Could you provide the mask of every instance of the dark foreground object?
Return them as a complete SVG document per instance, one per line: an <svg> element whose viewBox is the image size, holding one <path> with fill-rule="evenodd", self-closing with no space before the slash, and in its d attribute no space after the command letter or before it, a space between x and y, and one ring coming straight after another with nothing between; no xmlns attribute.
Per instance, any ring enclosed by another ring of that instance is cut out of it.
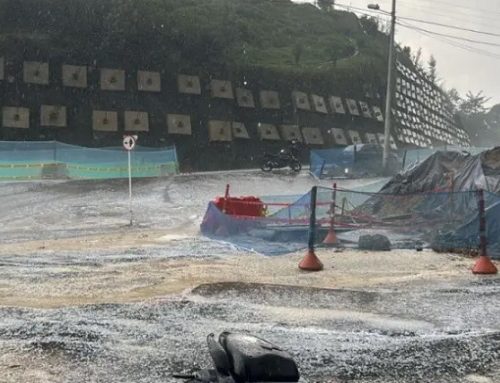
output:
<svg viewBox="0 0 500 383"><path fill-rule="evenodd" d="M207 345L215 368L202 370L192 375L177 375L173 377L203 382L236 382L240 383L249 382L297 382L300 377L297 366L289 353L276 346L264 340L250 335L222 332L217 342L213 333L207 337Z"/></svg>

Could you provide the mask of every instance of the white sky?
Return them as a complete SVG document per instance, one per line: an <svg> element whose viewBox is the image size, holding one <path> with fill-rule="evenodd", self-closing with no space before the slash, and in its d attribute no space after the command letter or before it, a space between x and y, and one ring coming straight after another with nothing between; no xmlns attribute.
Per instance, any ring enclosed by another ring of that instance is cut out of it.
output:
<svg viewBox="0 0 500 383"><path fill-rule="evenodd" d="M469 90L476 92L483 90L485 95L492 98L489 104L500 103L500 36L491 36L452 29L400 19L400 22L408 23L427 30L469 39L485 41L499 46L491 46L467 42L441 37L437 38L426 36L416 31L399 26L396 27L396 40L403 45L410 46L414 52L421 46L423 53L423 58L426 63L431 53L437 59L438 77L443 80L445 88L455 87L463 95ZM473 29L500 34L500 0L397 0L397 16L406 17L447 24L462 28ZM335 0L340 4L366 9L369 3L378 3L383 10L390 11L392 0ZM438 39L443 39L488 52L497 56L493 58L480 53L474 53L448 44ZM313 0L293 0L297 2L313 2ZM337 7L340 11L346 8ZM381 19L387 18L380 15Z"/></svg>

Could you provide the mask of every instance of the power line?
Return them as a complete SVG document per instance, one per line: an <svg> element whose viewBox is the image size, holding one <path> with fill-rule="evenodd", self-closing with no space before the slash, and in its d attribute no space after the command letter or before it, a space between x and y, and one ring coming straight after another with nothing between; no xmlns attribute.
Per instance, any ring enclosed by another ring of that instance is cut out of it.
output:
<svg viewBox="0 0 500 383"><path fill-rule="evenodd" d="M428 3L432 3L432 5L437 4L445 5L446 6L455 8L460 8L465 10L472 11L484 12L488 14L496 14L500 15L500 12L489 9L480 8L476 7L469 7L464 5L458 4L455 2L453 3L440 0L420 0ZM405 0L401 1L405 2Z"/></svg>
<svg viewBox="0 0 500 383"><path fill-rule="evenodd" d="M422 23L439 26L457 30L465 31L470 32L487 35L491 36L500 37L500 33L495 33L486 31L482 31L474 29L464 28L451 25L432 21L424 20L408 17L398 16L397 19L407 20Z"/></svg>
<svg viewBox="0 0 500 383"><path fill-rule="evenodd" d="M345 4L337 3L335 3L335 7L339 6L339 7L348 9L352 9L365 12L371 12L379 14L381 13L386 15L390 15L390 13L386 11L380 10L382 9L376 10L375 10L367 8L366 9Z"/></svg>
<svg viewBox="0 0 500 383"><path fill-rule="evenodd" d="M429 37L459 48L463 49L469 52L479 54L487 57L496 59L500 59L500 55L493 52L476 47L470 46L466 44L444 37L430 33L420 29L416 29L409 25L405 25L401 23L397 24L406 28L411 29L427 37Z"/></svg>
<svg viewBox="0 0 500 383"><path fill-rule="evenodd" d="M496 47L500 47L500 43L496 43L485 41L470 39L463 37L456 36L438 32L434 31L427 30L410 24L406 24L398 22L398 25L416 30L420 30L420 31L440 36L450 38L467 42L471 43L478 44L486 45Z"/></svg>
<svg viewBox="0 0 500 383"><path fill-rule="evenodd" d="M495 30L498 28L498 17L490 18L484 15L480 17L476 15L469 14L467 19L463 13L453 13L448 10L440 9L446 13L441 13L436 10L436 8L431 6L427 4L418 3L418 5L411 3L406 3L401 0L397 0L403 3L403 5L398 13L404 12L405 8L409 7L415 10L423 11L422 6L427 9L432 16L443 17L448 19L452 18L454 22L458 20L465 23L469 23L475 20L470 20L474 18L483 25L491 28ZM350 8L362 11L366 11L377 12L377 11L361 8L350 6L346 4L338 4L344 8ZM496 23L494 24L484 23L484 19L490 19ZM379 12L389 15L391 13L381 10L378 11Z"/></svg>
<svg viewBox="0 0 500 383"><path fill-rule="evenodd" d="M408 29L410 29L427 37L432 38L452 46L476 54L495 59L500 59L500 55L490 51L462 43L460 40L468 42L471 42L470 39L460 38L456 36L449 35L431 31L401 22L397 22L398 25ZM379 15L386 15L387 12L359 8L350 6L343 4L335 4L343 7L357 10L357 13L369 16L373 16L373 14L366 13L365 11L377 13ZM486 43L483 41L471 40L475 43Z"/></svg>
<svg viewBox="0 0 500 383"><path fill-rule="evenodd" d="M409 20L429 24L435 25L458 30L477 33L492 36L500 37L500 34L498 34L491 32L459 27L447 24L434 22L420 19L397 16L396 19ZM416 26L411 25L412 28L421 30L421 31L434 34L465 41L472 43L478 44L482 44L491 46L500 47L500 44L495 43L491 42L470 39L463 37L455 36L434 31L427 30ZM343 4L335 4L342 7L344 7L359 10L358 13L366 15L370 14L363 12L367 10L361 8L348 6ZM372 10L372 12L387 14L387 12L380 10ZM401 24L399 25L405 26L409 26Z"/></svg>
<svg viewBox="0 0 500 383"><path fill-rule="evenodd" d="M402 0L398 0L403 3L404 7L412 8L416 10L422 11L422 7L430 11L428 12L433 14L432 15L455 19L460 19L465 22L471 22L471 19L476 19L478 23L494 27L498 26L498 17L493 17L485 15L466 14L462 12L452 12L448 9L436 7L429 4L419 2L418 4L406 2ZM484 24L485 19L490 20L496 24Z"/></svg>

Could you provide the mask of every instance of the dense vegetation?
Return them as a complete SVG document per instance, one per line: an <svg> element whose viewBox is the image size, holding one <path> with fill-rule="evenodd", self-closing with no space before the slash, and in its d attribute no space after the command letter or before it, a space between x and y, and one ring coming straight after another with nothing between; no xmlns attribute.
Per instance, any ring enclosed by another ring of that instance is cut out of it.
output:
<svg viewBox="0 0 500 383"><path fill-rule="evenodd" d="M368 86L378 88L383 85L387 40L372 20L358 18L351 13L316 8L309 4L295 4L288 0L0 0L0 48L10 54L22 52L24 56L46 58L60 57L74 61L92 62L96 61L97 65L112 64L158 68L176 72L183 71L218 74L249 73L250 76L320 84L331 87L358 89Z"/></svg>

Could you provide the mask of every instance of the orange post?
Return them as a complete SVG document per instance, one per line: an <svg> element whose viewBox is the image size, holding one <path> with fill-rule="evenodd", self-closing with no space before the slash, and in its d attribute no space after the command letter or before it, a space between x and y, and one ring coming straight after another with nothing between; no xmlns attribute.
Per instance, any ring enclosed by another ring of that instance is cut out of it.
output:
<svg viewBox="0 0 500 383"><path fill-rule="evenodd" d="M337 244L337 239L336 234L334 229L335 221L336 198L336 196L337 186L335 182L333 185L332 197L332 201L330 209L330 224L328 232L324 240L323 239L323 244L328 245L333 245Z"/></svg>
<svg viewBox="0 0 500 383"><path fill-rule="evenodd" d="M310 206L311 210L310 214L309 233L308 250L305 256L299 264L299 269L306 271L319 271L323 269L323 265L319 259L316 255L314 251L314 247L316 226L316 208L317 192L317 188L315 185L311 190L311 201Z"/></svg>
<svg viewBox="0 0 500 383"><path fill-rule="evenodd" d="M486 223L485 208L484 197L484 193L482 189L477 191L478 195L479 221L480 247L480 256L473 268L472 271L473 274L480 274L484 275L497 274L498 270L491 260L487 253Z"/></svg>
<svg viewBox="0 0 500 383"><path fill-rule="evenodd" d="M308 249L308 250L305 256L301 261L299 264L299 268L304 271L319 271L323 270L323 265L322 263L316 255L314 251L314 249Z"/></svg>

